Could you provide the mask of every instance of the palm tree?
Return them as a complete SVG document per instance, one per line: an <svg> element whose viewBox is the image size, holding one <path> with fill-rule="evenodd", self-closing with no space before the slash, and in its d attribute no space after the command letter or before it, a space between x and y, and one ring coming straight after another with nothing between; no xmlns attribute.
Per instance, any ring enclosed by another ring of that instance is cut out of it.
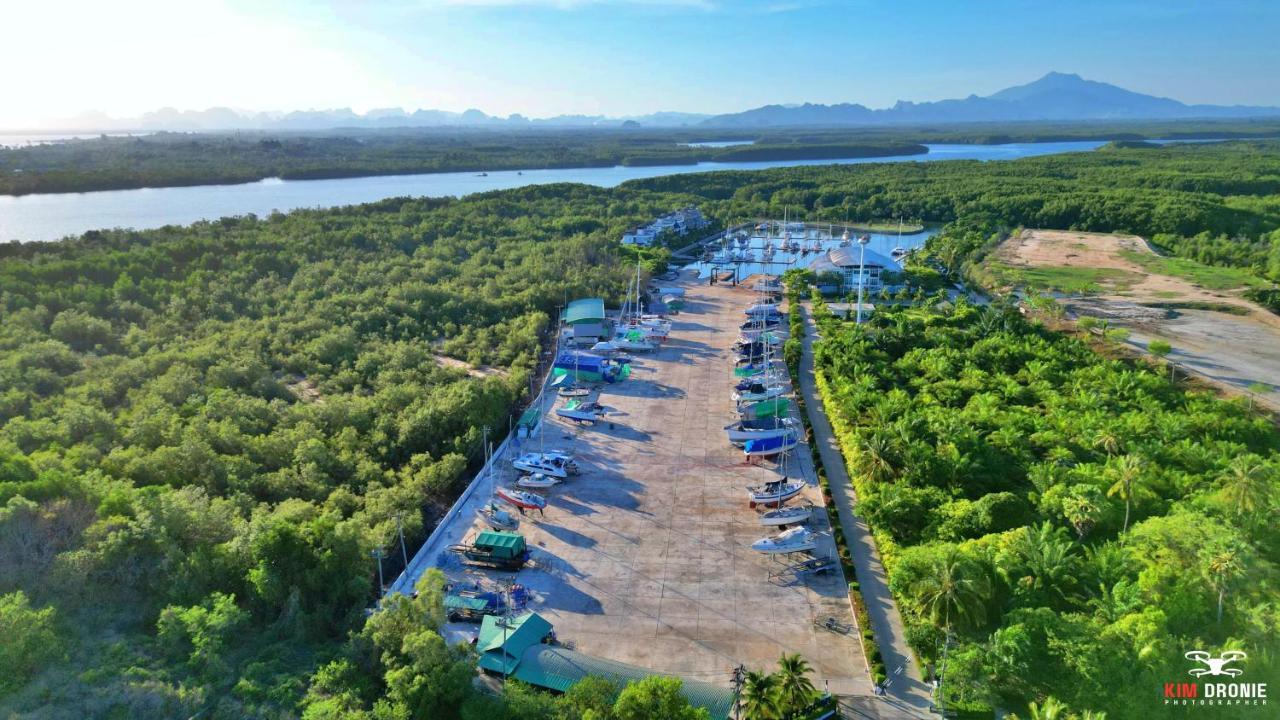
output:
<svg viewBox="0 0 1280 720"><path fill-rule="evenodd" d="M941 622L946 631L941 674L945 677L947 651L951 644L951 633L953 620L976 622L985 608L985 601L990 595L991 588L987 578L955 547L951 546L933 563L929 573L912 585L912 594L918 598L924 610L935 623ZM943 691L939 685L938 696L938 705L943 707Z"/></svg>
<svg viewBox="0 0 1280 720"><path fill-rule="evenodd" d="M928 574L915 583L912 590L931 619L949 629L955 621L977 621L990 593L990 587L986 578L981 576L972 563L956 547L949 547L942 556L935 560Z"/></svg>
<svg viewBox="0 0 1280 720"><path fill-rule="evenodd" d="M778 661L779 669L776 675L778 682L777 699L785 717L793 717L802 712L813 702L817 695L816 688L808 676L813 668L798 654L783 654Z"/></svg>
<svg viewBox="0 0 1280 720"><path fill-rule="evenodd" d="M1212 549L1205 553L1206 564L1205 568L1209 583L1217 593L1217 623L1221 623L1223 615L1225 599L1228 589L1233 582L1243 575L1244 567L1241 549L1237 545L1231 544Z"/></svg>
<svg viewBox="0 0 1280 720"><path fill-rule="evenodd" d="M1108 429L1104 429L1097 432L1093 440L1094 446L1103 450L1109 456L1113 456L1119 453L1122 441L1118 435L1112 430Z"/></svg>
<svg viewBox="0 0 1280 720"><path fill-rule="evenodd" d="M1150 494L1148 489L1143 483L1143 464L1141 458L1133 455L1126 455L1116 459L1109 469L1111 475L1114 479L1113 485L1107 491L1107 497L1118 496L1125 502L1125 515L1122 534L1127 533L1132 501L1139 495Z"/></svg>
<svg viewBox="0 0 1280 720"><path fill-rule="evenodd" d="M1224 480L1224 494L1227 500L1234 505L1237 518L1246 515L1252 516L1268 505L1273 486L1271 469L1257 455L1247 454L1235 458L1230 465Z"/></svg>
<svg viewBox="0 0 1280 720"><path fill-rule="evenodd" d="M1029 706L1029 716L1030 720L1063 720L1067 717L1068 709L1066 705L1052 696L1048 696L1041 705L1033 702Z"/></svg>
<svg viewBox="0 0 1280 720"><path fill-rule="evenodd" d="M879 483L891 480L897 474L892 443L881 432L860 437L858 461L862 472L873 482Z"/></svg>
<svg viewBox="0 0 1280 720"><path fill-rule="evenodd" d="M1018 585L1038 593L1055 595L1065 602L1068 598L1067 592L1078 583L1073 571L1077 565L1073 544L1065 537L1065 532L1046 521L1037 528L1025 527L1018 538L1015 546L1021 568L1026 573L1023 577L1015 579Z"/></svg>
<svg viewBox="0 0 1280 720"><path fill-rule="evenodd" d="M1095 486L1084 484L1073 486L1070 494L1063 499L1063 514L1076 532L1078 539L1082 541L1094 526L1101 511L1101 493Z"/></svg>
<svg viewBox="0 0 1280 720"><path fill-rule="evenodd" d="M778 693L779 685L777 676L754 671L748 671L745 676L741 698L742 720L779 720L783 717L778 699Z"/></svg>

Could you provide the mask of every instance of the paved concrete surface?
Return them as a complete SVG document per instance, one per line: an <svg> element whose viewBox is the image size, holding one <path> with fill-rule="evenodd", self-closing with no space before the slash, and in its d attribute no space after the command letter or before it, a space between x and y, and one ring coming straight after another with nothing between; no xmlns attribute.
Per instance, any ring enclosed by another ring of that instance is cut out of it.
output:
<svg viewBox="0 0 1280 720"><path fill-rule="evenodd" d="M805 334L800 370L800 388L832 494L850 551L874 634L889 674L887 696L857 703L858 714L849 713L848 717L930 717L931 698L929 686L925 683L905 638L905 630L895 602L887 586L887 577L870 530L856 511L856 497L841 453L814 380L813 342L817 332L807 304L805 310Z"/></svg>
<svg viewBox="0 0 1280 720"><path fill-rule="evenodd" d="M748 507L745 487L782 474L772 461L747 465L741 452L727 442L722 427L732 421L731 346L753 295L747 290L693 283L687 271L680 281L688 290L686 310L674 318L672 336L660 351L638 357L631 379L603 389L597 401L611 410L608 423L579 428L551 415L545 445L575 453L584 473L549 491L545 518L528 515L520 528L533 548L533 566L514 575L465 569L455 562L445 562L446 572L455 579L481 576L497 582L515 580L533 591L532 608L554 623L558 639L586 653L727 686L734 667L741 662L751 669L772 669L782 652L800 652L815 668L815 685L838 695L871 695L871 686L857 634L841 635L814 628L813 621L833 617L845 625L854 623L841 572L794 582L770 577L784 568L782 561L751 551L750 543L770 533ZM787 470L808 480L807 501L821 502L807 447L797 447ZM825 513L815 512L810 527L823 535L816 555L835 556ZM476 625L451 624L448 633L455 639L475 633ZM472 526L474 514L460 514L456 524ZM540 440L523 440L523 450L538 450ZM503 463L504 481L515 480L516 472Z"/></svg>

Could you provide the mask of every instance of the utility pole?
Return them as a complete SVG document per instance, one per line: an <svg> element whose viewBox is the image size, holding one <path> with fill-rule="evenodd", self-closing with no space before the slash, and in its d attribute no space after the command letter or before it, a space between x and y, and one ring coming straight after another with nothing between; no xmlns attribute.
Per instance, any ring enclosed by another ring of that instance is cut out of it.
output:
<svg viewBox="0 0 1280 720"><path fill-rule="evenodd" d="M856 316L856 324L860 325L862 321L863 299L863 291L865 279L865 247L869 243L870 239L869 235L863 234L858 240L860 247L860 256L859 269L858 290Z"/></svg>
<svg viewBox="0 0 1280 720"><path fill-rule="evenodd" d="M377 547L371 551L371 555L375 558L378 564L379 590L379 597L383 594L385 587L383 576L382 560L385 556L385 550L381 547Z"/></svg>
<svg viewBox="0 0 1280 720"><path fill-rule="evenodd" d="M404 567L407 571L409 562L407 556L407 549L403 532L402 513L396 513L397 531L402 551L402 558L404 563Z"/></svg>
<svg viewBox="0 0 1280 720"><path fill-rule="evenodd" d="M740 664L733 670L732 677L732 681L734 701L733 717L736 720L741 720L741 696L742 688L745 678L746 669L744 665Z"/></svg>

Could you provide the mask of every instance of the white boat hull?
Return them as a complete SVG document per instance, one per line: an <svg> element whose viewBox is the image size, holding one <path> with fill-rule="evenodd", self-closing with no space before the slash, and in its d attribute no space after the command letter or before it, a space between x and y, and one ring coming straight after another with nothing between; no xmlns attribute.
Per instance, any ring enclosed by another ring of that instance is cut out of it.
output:
<svg viewBox="0 0 1280 720"><path fill-rule="evenodd" d="M810 551L816 548L816 535L803 528L796 528L784 532L777 536L763 538L751 544L752 550L766 554L783 554Z"/></svg>
<svg viewBox="0 0 1280 720"><path fill-rule="evenodd" d="M758 402L775 398L785 394L786 389L781 387L769 387L766 391L761 393L741 392L733 392L733 401L740 403L747 403Z"/></svg>
<svg viewBox="0 0 1280 720"><path fill-rule="evenodd" d="M494 493L498 498L518 508L527 509L536 509L540 510L546 507L546 500L540 496L527 491L505 488L500 488Z"/></svg>
<svg viewBox="0 0 1280 720"><path fill-rule="evenodd" d="M786 507L768 511L760 515L760 523L765 526L780 526L807 522L811 517L811 508L807 506L797 506L795 507Z"/></svg>
<svg viewBox="0 0 1280 720"><path fill-rule="evenodd" d="M521 477L516 484L521 487L535 489L543 489L552 487L560 483L560 480L551 476L541 473L537 473Z"/></svg>
<svg viewBox="0 0 1280 720"><path fill-rule="evenodd" d="M804 487L803 483L793 482L771 490L761 487L748 489L750 506L754 508L760 504L768 507L779 506L786 501L800 494Z"/></svg>
<svg viewBox="0 0 1280 720"><path fill-rule="evenodd" d="M783 436L792 430L790 426L784 426L779 428L759 430L726 430L728 437L729 443L740 445L752 440L764 439Z"/></svg>
<svg viewBox="0 0 1280 720"><path fill-rule="evenodd" d="M513 460L512 464L516 469L530 473L541 473L560 478L565 478L578 472L576 464L567 456L549 453L528 453Z"/></svg>

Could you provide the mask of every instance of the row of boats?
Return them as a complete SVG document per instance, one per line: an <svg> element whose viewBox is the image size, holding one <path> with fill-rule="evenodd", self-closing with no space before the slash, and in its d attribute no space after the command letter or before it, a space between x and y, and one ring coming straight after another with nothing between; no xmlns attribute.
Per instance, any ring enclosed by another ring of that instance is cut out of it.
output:
<svg viewBox="0 0 1280 720"><path fill-rule="evenodd" d="M739 418L724 428L729 442L740 447L748 458L782 456L783 478L746 487L749 508L767 508L757 516L761 526L783 528L778 534L762 538L751 544L752 550L766 554L786 554L811 551L816 548L817 536L803 526L812 518L813 507L809 505L787 505L788 501L800 496L806 485L801 479L790 479L787 470L790 454L800 440L800 429L790 416L786 370L776 358L789 331L778 303L781 287L776 278L766 278L754 286L763 298L745 309L746 320L740 327L742 333L733 346L737 354L733 372L738 381L732 392Z"/></svg>

